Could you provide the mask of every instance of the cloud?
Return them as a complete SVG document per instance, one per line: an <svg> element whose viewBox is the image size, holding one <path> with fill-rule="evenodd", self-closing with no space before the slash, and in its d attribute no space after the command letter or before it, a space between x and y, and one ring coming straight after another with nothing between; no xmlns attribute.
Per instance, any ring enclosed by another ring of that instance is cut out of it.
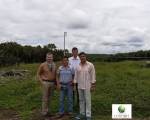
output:
<svg viewBox="0 0 150 120"><path fill-rule="evenodd" d="M73 29L86 29L88 26L88 24L84 23L85 24L81 23L75 22L74 23L70 23L68 26L68 28Z"/></svg>
<svg viewBox="0 0 150 120"><path fill-rule="evenodd" d="M140 1L142 0L120 0L122 1L114 0L92 0L94 1L89 0L85 1L77 0L68 0L64 1L58 0L43 0L45 1L37 0L15 0L10 2L9 0L0 0L0 42L14 41L20 44L37 45L46 45L50 43L55 44L57 48L62 49L64 48L64 32L67 32L67 36L65 36L65 47L71 52L72 47L76 46L80 49L78 50L90 53L106 53L110 54L114 51L115 53L120 52L127 52L139 50L149 50L150 38L150 23L149 25L150 17L150 6L149 8L150 2L149 0Z"/></svg>
<svg viewBox="0 0 150 120"><path fill-rule="evenodd" d="M125 44L119 43L113 43L105 42L103 43L102 44L102 45L106 45L113 46L127 46Z"/></svg>
<svg viewBox="0 0 150 120"><path fill-rule="evenodd" d="M143 42L143 40L139 38L131 38L131 39L127 41L129 42Z"/></svg>
<svg viewBox="0 0 150 120"><path fill-rule="evenodd" d="M132 44L129 45L131 46L140 47L144 45L140 44L136 44L132 43Z"/></svg>
<svg viewBox="0 0 150 120"><path fill-rule="evenodd" d="M69 19L72 21L69 21L68 26L68 28L73 29L85 29L89 27L91 20L90 22L90 17L87 15L89 14L87 14L83 11L76 9L75 10L74 9L70 15L69 13Z"/></svg>

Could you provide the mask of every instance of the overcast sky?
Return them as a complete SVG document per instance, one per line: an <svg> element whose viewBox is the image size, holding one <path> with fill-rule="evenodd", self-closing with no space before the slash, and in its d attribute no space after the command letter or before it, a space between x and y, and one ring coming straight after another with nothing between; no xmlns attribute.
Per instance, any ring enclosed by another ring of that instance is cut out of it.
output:
<svg viewBox="0 0 150 120"><path fill-rule="evenodd" d="M121 52L131 52L141 50L150 50L150 0L0 0L0 43L12 41L22 45L46 45L51 43L55 44L58 49L64 49L64 32L67 32L67 36L65 36L66 44L66 48L71 52L72 47L76 47L79 49L79 53L83 51L87 53L105 53L109 54Z"/></svg>

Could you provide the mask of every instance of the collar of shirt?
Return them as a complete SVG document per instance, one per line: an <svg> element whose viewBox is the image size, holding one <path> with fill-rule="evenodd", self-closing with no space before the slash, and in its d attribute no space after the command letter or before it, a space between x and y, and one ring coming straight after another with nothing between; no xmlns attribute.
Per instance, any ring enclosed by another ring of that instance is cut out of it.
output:
<svg viewBox="0 0 150 120"><path fill-rule="evenodd" d="M50 72L52 72L53 68L54 64L53 66L53 62L50 63L46 61L47 66L48 65Z"/></svg>
<svg viewBox="0 0 150 120"><path fill-rule="evenodd" d="M62 69L69 69L69 66L66 67L62 66Z"/></svg>
<svg viewBox="0 0 150 120"><path fill-rule="evenodd" d="M51 65L54 63L52 62L50 63L46 61L46 64Z"/></svg>
<svg viewBox="0 0 150 120"><path fill-rule="evenodd" d="M73 55L71 58L71 59L75 59L79 59L79 56L78 56L75 58L74 57Z"/></svg>
<svg viewBox="0 0 150 120"><path fill-rule="evenodd" d="M85 64L87 65L89 62L87 60ZM81 62L78 64L81 65Z"/></svg>

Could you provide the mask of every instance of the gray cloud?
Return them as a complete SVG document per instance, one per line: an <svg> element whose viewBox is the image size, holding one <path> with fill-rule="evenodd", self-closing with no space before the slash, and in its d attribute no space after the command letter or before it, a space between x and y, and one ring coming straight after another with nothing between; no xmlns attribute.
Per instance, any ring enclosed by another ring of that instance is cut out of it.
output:
<svg viewBox="0 0 150 120"><path fill-rule="evenodd" d="M137 42L135 43L139 42L141 42L145 41L139 38L130 38L132 39L128 40L128 42Z"/></svg>
<svg viewBox="0 0 150 120"><path fill-rule="evenodd" d="M126 46L126 44L120 43L113 43L107 42L103 42L102 45L106 45L107 47L107 45L112 46L121 46L119 47L123 46Z"/></svg>
<svg viewBox="0 0 150 120"><path fill-rule="evenodd" d="M132 44L134 43L130 44L130 46L140 47L144 45L140 44Z"/></svg>
<svg viewBox="0 0 150 120"><path fill-rule="evenodd" d="M88 28L88 24L82 23L72 23L68 25L68 28L75 29L84 29Z"/></svg>

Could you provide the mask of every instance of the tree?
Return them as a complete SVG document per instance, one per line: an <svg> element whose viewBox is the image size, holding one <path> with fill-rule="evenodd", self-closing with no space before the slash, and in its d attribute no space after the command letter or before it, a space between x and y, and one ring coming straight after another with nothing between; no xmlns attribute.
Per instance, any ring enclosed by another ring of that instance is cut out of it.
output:
<svg viewBox="0 0 150 120"><path fill-rule="evenodd" d="M29 45L21 46L22 45L15 43L17 42L7 42L5 43L1 43L0 46L0 59L9 59L20 58L20 61L23 62L27 63L40 62L44 62L46 57L47 56L45 56L48 52L53 53L54 57L54 61L60 61L62 56L63 56L63 50L59 49L58 50L56 46L54 45L56 44L49 44L44 46L43 48L39 45L35 47ZM66 53L70 53L69 52L66 48Z"/></svg>
<svg viewBox="0 0 150 120"><path fill-rule="evenodd" d="M3 58L19 58L21 56L22 52L22 46L21 45L16 43L17 42L8 42L4 43L1 43L0 46L0 57Z"/></svg>
<svg viewBox="0 0 150 120"><path fill-rule="evenodd" d="M33 47L28 45L25 45L23 48L23 53L21 59L23 61L26 63L30 63L34 62L33 55L34 54L33 51Z"/></svg>
<svg viewBox="0 0 150 120"><path fill-rule="evenodd" d="M50 51L54 51L56 48L55 44L48 44L47 47Z"/></svg>

